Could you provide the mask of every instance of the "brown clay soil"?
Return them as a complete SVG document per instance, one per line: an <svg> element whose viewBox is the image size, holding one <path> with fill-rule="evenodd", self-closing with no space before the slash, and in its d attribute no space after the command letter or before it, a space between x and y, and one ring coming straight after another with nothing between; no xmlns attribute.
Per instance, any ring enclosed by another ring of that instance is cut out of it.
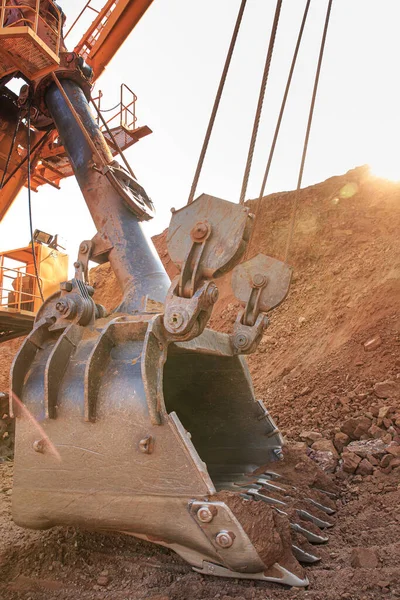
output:
<svg viewBox="0 0 400 600"><path fill-rule="evenodd" d="M361 168L305 189L299 195L295 233L289 259L295 270L289 298L271 314L271 322L256 353L248 358L257 394L262 399L290 443L298 442L304 430L321 433L326 440L332 440L347 419L376 415L379 408L390 403L391 414L400 413L400 397L378 398L374 390L375 383L386 381L400 383L400 318L398 310L400 295L400 185L372 178L365 169ZM160 547L120 535L107 535L64 528L41 532L22 530L12 523L10 512L12 492L12 463L1 463L0 468L0 599L88 599L155 600L218 599L223 600L264 599L361 600L400 597L400 468L386 469L375 467L371 475L349 474L339 470L333 477L340 490L335 527L329 530L329 543L317 549L323 561L306 569L310 584L307 590L285 589L276 585L236 580L220 580L195 574L179 557ZM279 258L283 256L294 192L286 192L265 197L259 207L250 202L257 219L249 257L260 251ZM229 276L218 282L220 296L210 325L229 332L239 307L230 290ZM93 275L97 299L111 309L118 304L120 294L108 266L101 266ZM0 382L4 389L15 343L1 345L0 354ZM166 250L165 232L153 239L170 276L175 272ZM399 439L400 420L393 419L384 432L396 444ZM363 343L378 337L379 342L374 350L366 351ZM300 487L305 471L300 464L298 470Z"/></svg>

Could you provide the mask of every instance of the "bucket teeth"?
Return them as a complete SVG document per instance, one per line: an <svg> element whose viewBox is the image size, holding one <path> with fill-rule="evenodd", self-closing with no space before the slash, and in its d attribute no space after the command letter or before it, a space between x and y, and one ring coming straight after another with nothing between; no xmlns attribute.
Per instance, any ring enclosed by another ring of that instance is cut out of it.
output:
<svg viewBox="0 0 400 600"><path fill-rule="evenodd" d="M316 491L326 495L327 496L331 499L333 500L337 500L337 496L335 493L325 490L318 488L311 488L315 490L317 490Z"/></svg>
<svg viewBox="0 0 400 600"><path fill-rule="evenodd" d="M292 545L292 550L294 555L299 562L309 564L314 564L320 561L320 557L319 557L308 552L307 552L298 546L294 545Z"/></svg>
<svg viewBox="0 0 400 600"><path fill-rule="evenodd" d="M329 522L330 521L325 521L306 511L301 509L297 509L297 513L303 520L311 522L321 529L329 528L333 526L333 523Z"/></svg>
<svg viewBox="0 0 400 600"><path fill-rule="evenodd" d="M253 498L257 500L260 500L269 504L280 506L286 506L286 503L273 497L267 496L261 493L260 492L257 488L250 488L247 490L247 494L251 496Z"/></svg>
<svg viewBox="0 0 400 600"><path fill-rule="evenodd" d="M309 530L302 526L297 523L291 523L290 526L292 530L297 532L304 536L310 543L317 544L322 544L328 542L329 538L322 535L319 535Z"/></svg>
<svg viewBox="0 0 400 600"><path fill-rule="evenodd" d="M305 498L307 499L305 500L314 506L328 515L333 515L336 511L333 509L320 503L315 500L311 498Z"/></svg>
<svg viewBox="0 0 400 600"><path fill-rule="evenodd" d="M282 487L272 483L266 479L261 478L257 480L257 483L263 488L270 491L280 493L286 494L287 490L286 489Z"/></svg>

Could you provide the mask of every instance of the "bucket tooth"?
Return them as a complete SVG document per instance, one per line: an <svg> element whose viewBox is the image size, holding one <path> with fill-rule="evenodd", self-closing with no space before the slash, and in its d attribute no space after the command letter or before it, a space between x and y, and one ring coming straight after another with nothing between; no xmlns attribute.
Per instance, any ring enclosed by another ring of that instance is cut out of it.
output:
<svg viewBox="0 0 400 600"><path fill-rule="evenodd" d="M286 506L286 503L278 499L268 496L263 495L265 494L260 493L258 489L256 488L252 488L248 489L247 494L251 496L253 499L260 500L268 504L276 505L281 506Z"/></svg>
<svg viewBox="0 0 400 600"><path fill-rule="evenodd" d="M321 493L329 497L329 498L333 500L337 500L338 496L334 493L326 490L314 487L313 489L316 491Z"/></svg>
<svg viewBox="0 0 400 600"><path fill-rule="evenodd" d="M294 555L299 562L307 564L314 564L320 561L322 559L321 558L308 552L307 552L298 546L294 545L292 545L292 550Z"/></svg>
<svg viewBox="0 0 400 600"><path fill-rule="evenodd" d="M306 501L312 505L328 515L333 515L336 511L333 509L320 503L315 500L311 498L306 498Z"/></svg>
<svg viewBox="0 0 400 600"><path fill-rule="evenodd" d="M301 509L297 509L297 513L303 520L311 522L315 525L321 529L329 528L333 526L333 523L329 522L330 521L325 521L306 511Z"/></svg>
<svg viewBox="0 0 400 600"><path fill-rule="evenodd" d="M284 488L275 484L270 483L267 479L263 479L261 478L257 480L257 483L263 488L269 490L273 492L286 494L287 492L288 491Z"/></svg>
<svg viewBox="0 0 400 600"><path fill-rule="evenodd" d="M304 527L296 523L291 523L290 526L292 530L304 536L310 543L317 544L322 544L328 542L329 538L325 536L318 535Z"/></svg>
<svg viewBox="0 0 400 600"><path fill-rule="evenodd" d="M245 573L237 572L227 569L223 566L206 561L203 561L202 567L193 567L193 570L199 573L222 577L241 579L254 580L283 584L292 587L305 587L309 585L309 581L307 577L301 578L277 563L274 564L272 569L264 572L256 573Z"/></svg>

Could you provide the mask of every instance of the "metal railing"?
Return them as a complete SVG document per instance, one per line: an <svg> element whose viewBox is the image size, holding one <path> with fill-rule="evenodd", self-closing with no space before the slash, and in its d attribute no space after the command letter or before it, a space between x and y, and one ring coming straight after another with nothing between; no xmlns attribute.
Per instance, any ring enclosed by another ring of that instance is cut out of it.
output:
<svg viewBox="0 0 400 600"><path fill-rule="evenodd" d="M34 304L36 299L41 300L40 295L36 294L37 284L36 276L26 272L27 265L13 268L0 266L0 309L10 309L14 312L19 312L23 310L34 313ZM29 285L27 290L26 281L28 278ZM9 280L6 285L5 280Z"/></svg>
<svg viewBox="0 0 400 600"><path fill-rule="evenodd" d="M97 15L85 35L75 47L75 51L83 57L85 61L87 60L100 35L107 23L108 19L118 4L118 0L108 0L103 8L99 11L91 6L91 0L89 0L84 7L66 34L66 37L71 32L86 10L89 9L97 13Z"/></svg>
<svg viewBox="0 0 400 600"><path fill-rule="evenodd" d="M10 5L9 0L1 0L0 19L0 29L11 28L20 26L29 26L38 37L42 39L41 32L44 27L47 32L45 45L49 46L49 32L53 33L52 45L51 50L58 56L60 48L62 27L62 16L60 11L56 4L50 0L32 0L32 4L16 2Z"/></svg>
<svg viewBox="0 0 400 600"><path fill-rule="evenodd" d="M112 108L107 110L102 109L101 102L103 95L100 89L98 96L92 99L103 116L108 127L112 128L118 125L131 131L135 129L137 120L136 111L136 106L137 96L124 82L120 87L120 100L118 104ZM104 114L109 112L113 114L107 119ZM96 115L97 122L100 126L100 116ZM104 125L100 127L103 131L105 127Z"/></svg>

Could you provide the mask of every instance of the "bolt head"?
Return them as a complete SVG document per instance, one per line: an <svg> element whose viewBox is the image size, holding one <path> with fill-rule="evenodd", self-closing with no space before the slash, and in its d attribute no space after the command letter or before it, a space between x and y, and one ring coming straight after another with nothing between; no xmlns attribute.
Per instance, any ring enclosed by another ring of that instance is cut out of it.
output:
<svg viewBox="0 0 400 600"><path fill-rule="evenodd" d="M45 440L41 439L39 440L35 440L33 443L33 448L36 452L41 453L43 453L45 449Z"/></svg>
<svg viewBox="0 0 400 600"><path fill-rule="evenodd" d="M249 340L248 336L243 333L239 333L234 336L234 342L235 346L241 349L245 348L249 343L250 340Z"/></svg>
<svg viewBox="0 0 400 600"><path fill-rule="evenodd" d="M219 295L219 291L216 285L212 283L211 283L207 291L207 299L210 305L211 304L215 304L218 299Z"/></svg>
<svg viewBox="0 0 400 600"><path fill-rule="evenodd" d="M197 512L197 516L200 521L204 523L208 523L212 521L213 517L213 515L209 507L207 506L201 506Z"/></svg>
<svg viewBox="0 0 400 600"><path fill-rule="evenodd" d="M253 286L259 288L265 286L265 285L267 282L267 277L264 275L260 273L257 273L253 275L252 282L253 282Z"/></svg>
<svg viewBox="0 0 400 600"><path fill-rule="evenodd" d="M77 262L74 262L74 268L77 269L81 267L81 263L79 261L75 261Z"/></svg>
<svg viewBox="0 0 400 600"><path fill-rule="evenodd" d="M215 540L218 545L223 548L228 548L232 546L234 540L232 534L229 532L224 530L219 532L216 536Z"/></svg>
<svg viewBox="0 0 400 600"><path fill-rule="evenodd" d="M84 243L81 244L79 249L81 253L86 254L88 252L89 248L88 244L84 242Z"/></svg>
<svg viewBox="0 0 400 600"><path fill-rule="evenodd" d="M183 315L179 312L175 312L177 311L171 313L168 317L168 323L171 328L172 329L176 330L180 328L184 321Z"/></svg>
<svg viewBox="0 0 400 600"><path fill-rule="evenodd" d="M64 314L68 309L68 305L66 301L61 300L56 303L56 310L61 313Z"/></svg>
<svg viewBox="0 0 400 600"><path fill-rule="evenodd" d="M210 231L210 227L208 223L205 221L200 221L195 224L191 231L191 236L194 241L198 242L202 241L206 238Z"/></svg>

